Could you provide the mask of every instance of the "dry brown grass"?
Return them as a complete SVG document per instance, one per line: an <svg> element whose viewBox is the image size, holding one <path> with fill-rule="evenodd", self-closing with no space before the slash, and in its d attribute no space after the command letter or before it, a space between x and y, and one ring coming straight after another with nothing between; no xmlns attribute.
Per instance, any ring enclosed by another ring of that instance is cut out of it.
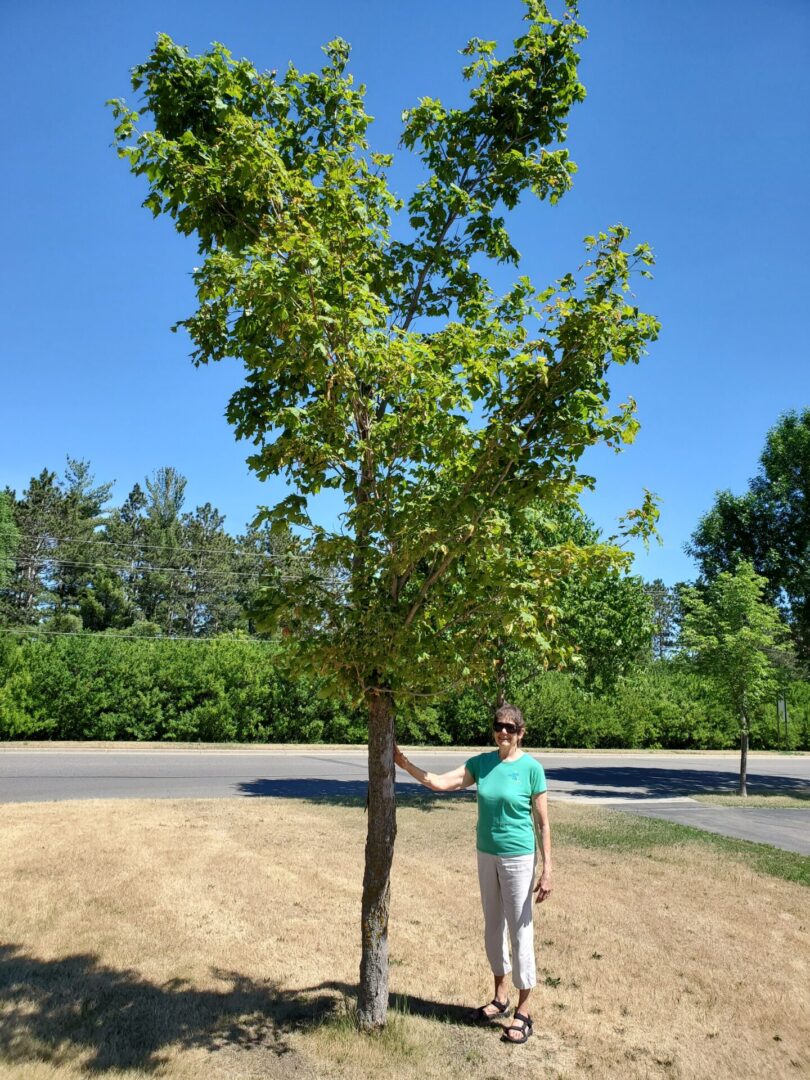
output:
<svg viewBox="0 0 810 1080"><path fill-rule="evenodd" d="M720 849L694 844L624 850L586 846L570 840L606 813L555 803L557 888L538 914L537 945L541 984L533 999L537 1034L523 1047L503 1046L496 1030L472 1029L458 1023L462 1010L492 996L483 956L473 848L474 804L463 799L401 806L392 903L392 992L398 996L387 1032L380 1038L358 1037L350 1024L351 993L357 978L359 897L365 822L363 808L271 799L60 803L0 806L0 1076L17 1080L52 1080L93 1076L199 1078L471 1078L770 1078L810 1076L810 917L806 887L757 873Z"/></svg>

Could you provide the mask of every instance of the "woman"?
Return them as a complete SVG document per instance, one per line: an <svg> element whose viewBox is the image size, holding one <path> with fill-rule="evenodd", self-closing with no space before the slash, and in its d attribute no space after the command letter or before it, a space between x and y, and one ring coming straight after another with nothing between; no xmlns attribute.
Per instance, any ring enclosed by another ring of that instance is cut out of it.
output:
<svg viewBox="0 0 810 1080"><path fill-rule="evenodd" d="M526 1004L536 981L532 916L532 890L536 865L536 846L532 807L536 812L541 832L543 867L541 877L534 890L538 904L547 898L552 889L551 837L547 811L547 785L541 764L520 749L526 728L520 709L506 703L497 710L492 728L497 751L475 755L458 768L442 774L428 773L412 764L396 746L395 764L433 791L457 791L476 784L478 809L477 840L478 873L485 927L485 949L494 978L494 999L470 1013L471 1020L485 1021L508 1016L507 976L512 970L512 981L519 994L512 1025L504 1030L502 1039L515 1044L526 1043L534 1027ZM508 938L511 942L513 967L509 960Z"/></svg>

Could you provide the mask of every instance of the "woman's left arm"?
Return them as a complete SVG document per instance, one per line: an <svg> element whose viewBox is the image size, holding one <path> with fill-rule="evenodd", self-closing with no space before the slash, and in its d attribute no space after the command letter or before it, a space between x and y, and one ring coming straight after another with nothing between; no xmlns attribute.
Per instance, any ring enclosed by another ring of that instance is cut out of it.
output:
<svg viewBox="0 0 810 1080"><path fill-rule="evenodd" d="M539 824L543 861L543 866L540 878L535 888L536 902L540 903L548 897L552 890L551 832L548 815L547 796L545 791L534 796L533 805L533 810Z"/></svg>

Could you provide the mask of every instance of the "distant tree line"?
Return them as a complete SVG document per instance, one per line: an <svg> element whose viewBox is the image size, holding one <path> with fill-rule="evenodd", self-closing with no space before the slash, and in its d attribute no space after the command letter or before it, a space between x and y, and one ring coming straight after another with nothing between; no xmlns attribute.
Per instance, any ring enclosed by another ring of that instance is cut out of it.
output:
<svg viewBox="0 0 810 1080"><path fill-rule="evenodd" d="M302 585L340 589L341 582L330 566L317 566L304 555L291 531L252 526L236 537L225 530L225 517L209 502L190 511L185 507L186 479L173 467L160 468L141 485L136 483L120 507L110 505L112 483L96 484L89 462L69 458L63 476L45 468L19 496L7 487L0 501L0 628L38 630L44 634L114 633L145 637L204 638L239 630L255 635L251 615L259 588L271 580L287 590L290 609L302 602ZM576 645L574 662L588 686L605 688L646 656L650 646L650 602L642 580L607 563L564 582L556 614L565 628L564 637ZM528 553L542 545L568 543L599 556L600 533L581 511L567 507L538 507L520 538Z"/></svg>
<svg viewBox="0 0 810 1080"><path fill-rule="evenodd" d="M7 488L0 503L0 625L9 628L35 627L50 632L128 632L142 635L209 637L238 629L251 630L249 611L263 569L273 562L283 565L284 547L264 529L250 529L237 537L226 532L224 516L208 502L189 511L185 505L186 479L172 467L160 468L141 485L136 483L120 506L109 506L112 483L96 484L88 462L69 458L63 475L44 469L19 496Z"/></svg>
<svg viewBox="0 0 810 1080"><path fill-rule="evenodd" d="M342 583L329 568L307 561L293 533L253 526L237 536L226 531L224 516L208 502L191 510L185 506L186 479L173 467L161 468L134 486L120 506L111 505L112 483L96 484L88 462L69 458L62 476L46 468L20 493L0 491L0 738L110 738L266 741L364 741L364 718L353 703L331 703L318 678L282 676L279 660L289 641L283 634L257 635L251 614L263 585L290 586L290 604L299 603L307 588L340 590ZM405 709L399 720L403 740L476 743L486 731L490 706L506 696L524 705L537 741L547 745L713 747L734 745L743 731L745 745L810 747L810 686L808 680L810 409L785 415L767 436L759 471L742 497L721 491L688 544L701 572L693 586L648 582L611 566L563 581L556 609L561 638L573 644L572 659L557 671L546 671L494 629L495 668L487 684ZM532 548L570 542L582 550L599 543L601 534L580 510L538 506L513 541ZM790 718L786 733L777 721L777 698Z"/></svg>

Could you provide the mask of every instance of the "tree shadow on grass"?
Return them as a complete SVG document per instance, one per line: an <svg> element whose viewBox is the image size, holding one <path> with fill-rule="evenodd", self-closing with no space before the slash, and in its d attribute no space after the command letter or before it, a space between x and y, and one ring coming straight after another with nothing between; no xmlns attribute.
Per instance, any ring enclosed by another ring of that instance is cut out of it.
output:
<svg viewBox="0 0 810 1080"><path fill-rule="evenodd" d="M428 999L412 994L391 992L389 996L389 1008L398 1012L449 1023L470 1024L469 1015L474 1006L452 1004ZM307 994L320 994L330 991L339 995L343 1001L356 999L357 987L343 982L331 980L323 982L315 986L305 988L301 992Z"/></svg>
<svg viewBox="0 0 810 1080"><path fill-rule="evenodd" d="M112 969L90 953L44 961L11 944L0 947L0 1063L24 1068L27 1063L69 1064L73 1056L85 1058L80 1068L90 1074L127 1068L153 1072L166 1065L172 1049L263 1051L281 1062L269 1075L303 1079L309 1074L305 1062L293 1055L288 1039L290 1032L305 1030L345 1016L345 1004L356 999L357 988L344 982L328 981L295 991L285 991L272 982L256 982L234 972L212 970L212 975L224 984L222 990L201 990L178 978L156 985L133 971ZM405 994L391 994L388 1004L399 1012L455 1023L465 1023L468 1008Z"/></svg>
<svg viewBox="0 0 810 1080"><path fill-rule="evenodd" d="M259 779L238 783L239 793L247 796L302 799L311 803L352 806L365 806L368 787L367 781L309 778ZM428 811L436 808L449 798L475 800L475 792L468 790L438 794L432 793L418 783L396 783L397 803Z"/></svg>
<svg viewBox="0 0 810 1080"><path fill-rule="evenodd" d="M186 1048L262 1050L280 1058L291 1053L286 1036L293 1030L317 1024L330 1017L341 1003L336 994L325 990L306 995L284 991L271 982L255 982L234 972L211 971L224 987L204 991L176 978L160 985L148 981L136 972L115 970L90 953L43 961L10 944L0 946L0 1062L21 1065L33 1061L67 1062L73 1055L90 1054L82 1069L90 1073L130 1067L152 1072L164 1064L171 1046ZM287 1072L296 1074L291 1058Z"/></svg>
<svg viewBox="0 0 810 1080"><path fill-rule="evenodd" d="M545 771L549 781L558 785L565 785L566 794L574 798L595 798L618 797L632 799L669 798L712 793L736 793L739 779L739 769L735 762L728 770L670 769L651 767L603 766L589 766L550 767ZM747 778L749 794L777 793L800 796L810 792L810 781L802 778L749 773Z"/></svg>

